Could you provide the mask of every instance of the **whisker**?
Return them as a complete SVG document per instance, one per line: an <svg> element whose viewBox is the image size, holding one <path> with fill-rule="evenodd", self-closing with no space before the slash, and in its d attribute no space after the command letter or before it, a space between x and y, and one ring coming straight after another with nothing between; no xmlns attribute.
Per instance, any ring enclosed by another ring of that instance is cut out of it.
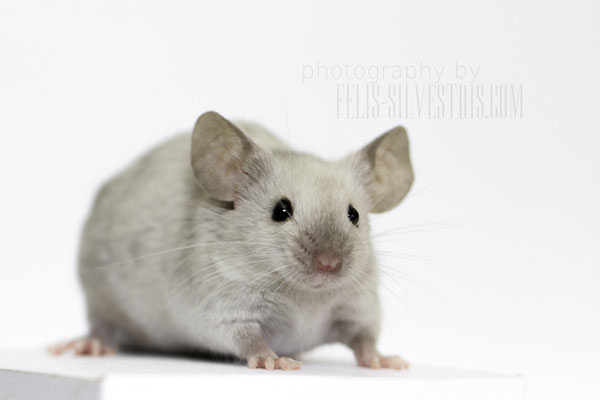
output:
<svg viewBox="0 0 600 400"><path fill-rule="evenodd" d="M90 270L107 268L117 266L123 264L148 258L162 255L174 252L206 246L215 245L244 244L257 244L277 248L286 249L286 246L280 246L269 243L258 242L242 241L225 241L221 242L212 242L192 244L165 250L155 252L136 257L130 259L118 261L112 263L91 267L84 269L84 271Z"/></svg>
<svg viewBox="0 0 600 400"><path fill-rule="evenodd" d="M464 320L464 317L448 302L440 296L427 288L419 282L413 279L406 274L396 270L392 267L379 263L379 266L387 269L387 276L389 277L394 281L396 280L389 273L393 273L399 276L403 280L419 288L428 294L432 296L442 303L447 307L455 314L459 317ZM379 271L384 272L383 268Z"/></svg>
<svg viewBox="0 0 600 400"><path fill-rule="evenodd" d="M404 309L408 312L416 327L420 334L422 334L422 331L419 324L415 314L412 311L408 306L408 304L399 296L392 290L379 280L378 284L398 300ZM360 274L361 273L366 276L370 276L365 272L360 270L358 270Z"/></svg>
<svg viewBox="0 0 600 400"><path fill-rule="evenodd" d="M376 238L384 236L388 236L398 234L402 234L419 232L428 231L433 231L452 228L463 225L464 224L458 223L430 223L428 224L417 224L401 226L393 228L380 232L370 235L371 238Z"/></svg>
<svg viewBox="0 0 600 400"><path fill-rule="evenodd" d="M380 269L379 273L380 272L384 274L389 278L395 283L396 283L406 296L408 296L408 292L407 291L404 287L400 285L390 273L383 269ZM381 267L381 264L377 264L380 265Z"/></svg>
<svg viewBox="0 0 600 400"><path fill-rule="evenodd" d="M447 271L458 272L475 279L479 281L493 286L491 283L471 272L466 271L459 267L440 261L420 256L404 253L389 251L374 250L374 253L379 255L395 257L419 262L430 265L439 267Z"/></svg>
<svg viewBox="0 0 600 400"><path fill-rule="evenodd" d="M251 256L249 255L244 256L226 260L221 260L199 268L198 270L188 276L173 289L174 292L190 279L199 274L205 272L208 268L217 264L220 262L225 262L229 264L228 269L238 268L240 265L231 263L239 260L243 260ZM204 284L208 284L215 280L223 279L225 271L221 269L216 269L213 274L199 283ZM288 257L275 257L265 258L244 262L242 265L250 265L263 263L284 260ZM273 270L267 271L265 275L284 268L285 267L278 267ZM254 278L249 282L254 282L256 278ZM232 283L232 281L228 281L228 283Z"/></svg>

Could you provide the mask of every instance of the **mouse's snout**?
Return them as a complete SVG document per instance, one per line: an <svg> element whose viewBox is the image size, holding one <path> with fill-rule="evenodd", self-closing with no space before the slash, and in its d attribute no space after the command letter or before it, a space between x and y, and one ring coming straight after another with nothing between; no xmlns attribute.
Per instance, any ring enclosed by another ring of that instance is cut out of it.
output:
<svg viewBox="0 0 600 400"><path fill-rule="evenodd" d="M329 250L325 250L316 253L314 257L313 264L317 269L327 272L332 272L340 268L341 263L340 260L340 256L337 252Z"/></svg>

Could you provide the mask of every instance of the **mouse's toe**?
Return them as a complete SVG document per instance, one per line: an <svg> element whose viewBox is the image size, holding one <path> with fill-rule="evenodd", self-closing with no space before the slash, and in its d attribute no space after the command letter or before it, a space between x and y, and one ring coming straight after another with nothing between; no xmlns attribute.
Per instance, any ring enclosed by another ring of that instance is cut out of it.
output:
<svg viewBox="0 0 600 400"><path fill-rule="evenodd" d="M250 368L257 369L262 368L268 370L295 370L300 369L301 363L298 361L290 357L264 356L252 356L248 358L248 365Z"/></svg>
<svg viewBox="0 0 600 400"><path fill-rule="evenodd" d="M407 361L402 358L398 356L380 356L379 361L382 368L388 368L402 370L407 369L411 366Z"/></svg>
<svg viewBox="0 0 600 400"><path fill-rule="evenodd" d="M385 368L390 369L403 370L408 369L410 365L407 361L402 358L398 356L388 356L374 355L370 357L362 357L357 359L358 365L362 367L370 368L375 369Z"/></svg>
<svg viewBox="0 0 600 400"><path fill-rule="evenodd" d="M84 337L59 343L48 348L48 352L54 355L60 355L71 352L75 355L82 356L100 356L113 354L116 352L111 347L106 345L96 338L92 337Z"/></svg>

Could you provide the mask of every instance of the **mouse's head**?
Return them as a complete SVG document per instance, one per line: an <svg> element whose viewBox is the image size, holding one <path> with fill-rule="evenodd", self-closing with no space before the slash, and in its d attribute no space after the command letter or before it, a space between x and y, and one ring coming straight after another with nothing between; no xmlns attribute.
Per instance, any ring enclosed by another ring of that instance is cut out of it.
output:
<svg viewBox="0 0 600 400"><path fill-rule="evenodd" d="M289 286L311 290L336 287L345 284L359 284L366 277L372 277L376 267L371 245L368 214L388 211L399 203L410 189L413 179L406 131L400 126L383 134L362 149L336 162L328 162L312 156L281 148L273 149L262 148L234 125L215 112L202 114L196 123L192 141L192 165L196 179L216 204L229 205L230 210L219 219L225 242L231 242L234 250L224 251L233 261L219 266L230 275L244 281L284 288Z"/></svg>

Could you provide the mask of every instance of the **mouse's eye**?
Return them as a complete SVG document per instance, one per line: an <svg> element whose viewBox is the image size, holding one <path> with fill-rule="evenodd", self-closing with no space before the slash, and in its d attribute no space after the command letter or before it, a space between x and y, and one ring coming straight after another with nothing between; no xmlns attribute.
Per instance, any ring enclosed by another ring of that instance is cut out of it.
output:
<svg viewBox="0 0 600 400"><path fill-rule="evenodd" d="M272 213L272 218L274 221L281 222L285 221L293 215L293 209L291 203L287 198L282 198L284 199L279 200L275 206Z"/></svg>
<svg viewBox="0 0 600 400"><path fill-rule="evenodd" d="M349 205L347 213L348 219L350 220L352 224L357 225L359 220L359 214L357 210L351 205Z"/></svg>

